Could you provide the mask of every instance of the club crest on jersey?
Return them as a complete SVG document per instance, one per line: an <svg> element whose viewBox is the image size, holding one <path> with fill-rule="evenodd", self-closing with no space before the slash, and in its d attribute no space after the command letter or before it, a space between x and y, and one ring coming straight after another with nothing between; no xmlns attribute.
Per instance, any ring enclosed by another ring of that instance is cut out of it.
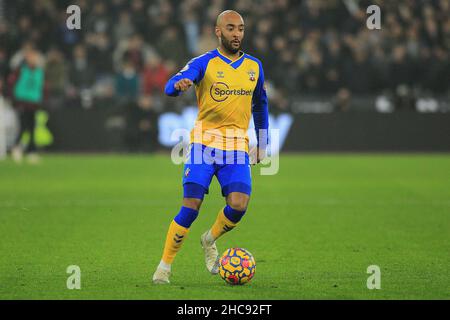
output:
<svg viewBox="0 0 450 320"><path fill-rule="evenodd" d="M255 81L255 76L256 74L253 70L249 70L248 73L250 82L251 81Z"/></svg>
<svg viewBox="0 0 450 320"><path fill-rule="evenodd" d="M217 78L224 78L224 72L222 71L217 71Z"/></svg>

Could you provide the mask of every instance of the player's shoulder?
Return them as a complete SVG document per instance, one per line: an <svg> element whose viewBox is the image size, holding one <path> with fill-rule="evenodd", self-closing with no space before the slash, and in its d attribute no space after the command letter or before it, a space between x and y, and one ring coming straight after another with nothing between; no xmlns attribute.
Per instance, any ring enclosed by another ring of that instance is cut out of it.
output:
<svg viewBox="0 0 450 320"><path fill-rule="evenodd" d="M253 61L257 63L260 68L262 68L262 64L261 60L247 53L245 53L245 58L246 58Z"/></svg>
<svg viewBox="0 0 450 320"><path fill-rule="evenodd" d="M187 63L190 64L197 64L203 66L205 66L210 60L216 56L215 50L212 50L200 55L193 58Z"/></svg>

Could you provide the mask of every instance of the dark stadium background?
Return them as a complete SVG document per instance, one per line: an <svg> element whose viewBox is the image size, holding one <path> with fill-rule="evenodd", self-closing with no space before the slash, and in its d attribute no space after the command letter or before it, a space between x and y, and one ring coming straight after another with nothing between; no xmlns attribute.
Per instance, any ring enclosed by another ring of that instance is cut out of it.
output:
<svg viewBox="0 0 450 320"><path fill-rule="evenodd" d="M176 121L159 123L160 116L171 112L180 115L187 106L196 106L193 90L178 100L164 96L163 90L166 80L192 58L216 47L217 43L213 32L216 15L226 8L234 8L245 16L246 36L243 46L245 51L261 59L265 69L270 102L270 112L275 119L272 128L282 125L287 133L282 150L295 151L387 150L394 151L450 151L449 135L450 31L450 6L447 0L358 1L318 0L205 1L201 0L173 1L112 0L108 1L26 1L0 0L0 82L3 94L8 95L8 75L17 67L21 50L31 42L40 51L45 67L46 80L45 101L42 107L49 115L48 126L54 137L53 143L45 148L50 151L118 151L147 152L170 148L168 125L180 126ZM366 8L372 4L380 5L382 15L382 30L369 30L366 26ZM66 25L66 7L75 3L81 7L81 30L67 30ZM8 121L8 142L12 143L18 126L11 114ZM279 124L276 120L280 114L289 114L289 121Z"/></svg>
<svg viewBox="0 0 450 320"><path fill-rule="evenodd" d="M171 0L0 0L0 299L218 299L222 300L311 299L449 299L450 281L449 262L450 242L450 0L247 0ZM223 9L234 9L244 16L246 27L243 49L263 62L269 99L270 129L279 129L282 152L267 159L276 174L265 176L266 163L252 166L252 197L247 213L235 230L218 241L219 252L235 247L246 248L255 256L257 271L250 284L233 288L206 271L199 239L225 204L217 182L213 181L199 215L175 261L169 287L152 285L151 277L160 260L168 225L181 207L183 166L171 162L172 131L193 126L196 112L194 89L175 99L163 95L164 83L193 57L218 47L214 32L215 19ZM36 119L36 141L40 151L19 161L14 152L5 154L5 135L9 150L16 139L19 123L17 108L11 103L12 83L25 54L33 46L40 52L39 65L45 69L44 101ZM369 30L366 25L368 5L381 7L381 30ZM69 30L66 25L68 5L81 7L81 30ZM81 290L69 286L72 266L81 269ZM372 266L380 267L381 290L370 286ZM337 311L336 306L314 309ZM295 311L305 310L295 301Z"/></svg>

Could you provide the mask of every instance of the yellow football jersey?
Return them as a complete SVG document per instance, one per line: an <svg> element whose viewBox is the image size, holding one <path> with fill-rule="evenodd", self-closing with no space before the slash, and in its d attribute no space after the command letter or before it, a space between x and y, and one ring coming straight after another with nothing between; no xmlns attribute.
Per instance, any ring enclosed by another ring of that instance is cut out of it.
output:
<svg viewBox="0 0 450 320"><path fill-rule="evenodd" d="M191 134L191 143L198 143L223 150L236 150L248 152L248 138L247 133L252 113L253 113L258 138L260 129L268 130L268 108L266 91L264 85L264 74L261 62L257 59L241 51L239 58L233 61L229 59L216 49L193 59L178 73L167 82L165 93L171 96L177 96L182 93L174 88L174 84L178 81L185 78L192 80L195 85L195 89L199 110L198 116ZM263 139L266 144L267 131Z"/></svg>

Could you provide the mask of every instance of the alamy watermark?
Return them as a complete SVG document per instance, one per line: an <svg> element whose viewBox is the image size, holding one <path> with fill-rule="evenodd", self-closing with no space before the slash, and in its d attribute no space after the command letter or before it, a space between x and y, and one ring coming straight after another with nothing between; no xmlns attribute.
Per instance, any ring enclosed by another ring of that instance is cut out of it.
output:
<svg viewBox="0 0 450 320"><path fill-rule="evenodd" d="M366 19L366 25L369 30L380 30L381 28L381 10L379 6L377 5L371 5L367 8L366 13L371 15Z"/></svg>
<svg viewBox="0 0 450 320"><path fill-rule="evenodd" d="M367 283L367 288L370 290L377 289L381 289L381 271L379 266L375 265L371 265L367 267L367 273L372 275L368 276Z"/></svg>
<svg viewBox="0 0 450 320"><path fill-rule="evenodd" d="M66 25L69 30L80 30L81 28L81 10L79 6L75 5L71 5L67 7L66 12L66 13L71 15L66 19Z"/></svg>
<svg viewBox="0 0 450 320"><path fill-rule="evenodd" d="M203 130L201 121L197 121L192 131L193 143L189 137L189 130L182 128L174 130L171 135L171 139L179 142L173 146L171 153L171 159L174 164L224 164L253 165L257 163L261 164L260 171L261 175L275 175L279 169L279 154L280 134L278 129L262 129L258 130L258 141L257 146L250 147L248 154L246 150L247 139L244 130L240 129L226 129L224 133L218 129Z"/></svg>
<svg viewBox="0 0 450 320"><path fill-rule="evenodd" d="M75 265L71 265L67 267L66 272L67 273L71 275L67 278L67 279L66 283L67 289L71 290L76 289L81 289L81 270L79 266Z"/></svg>

